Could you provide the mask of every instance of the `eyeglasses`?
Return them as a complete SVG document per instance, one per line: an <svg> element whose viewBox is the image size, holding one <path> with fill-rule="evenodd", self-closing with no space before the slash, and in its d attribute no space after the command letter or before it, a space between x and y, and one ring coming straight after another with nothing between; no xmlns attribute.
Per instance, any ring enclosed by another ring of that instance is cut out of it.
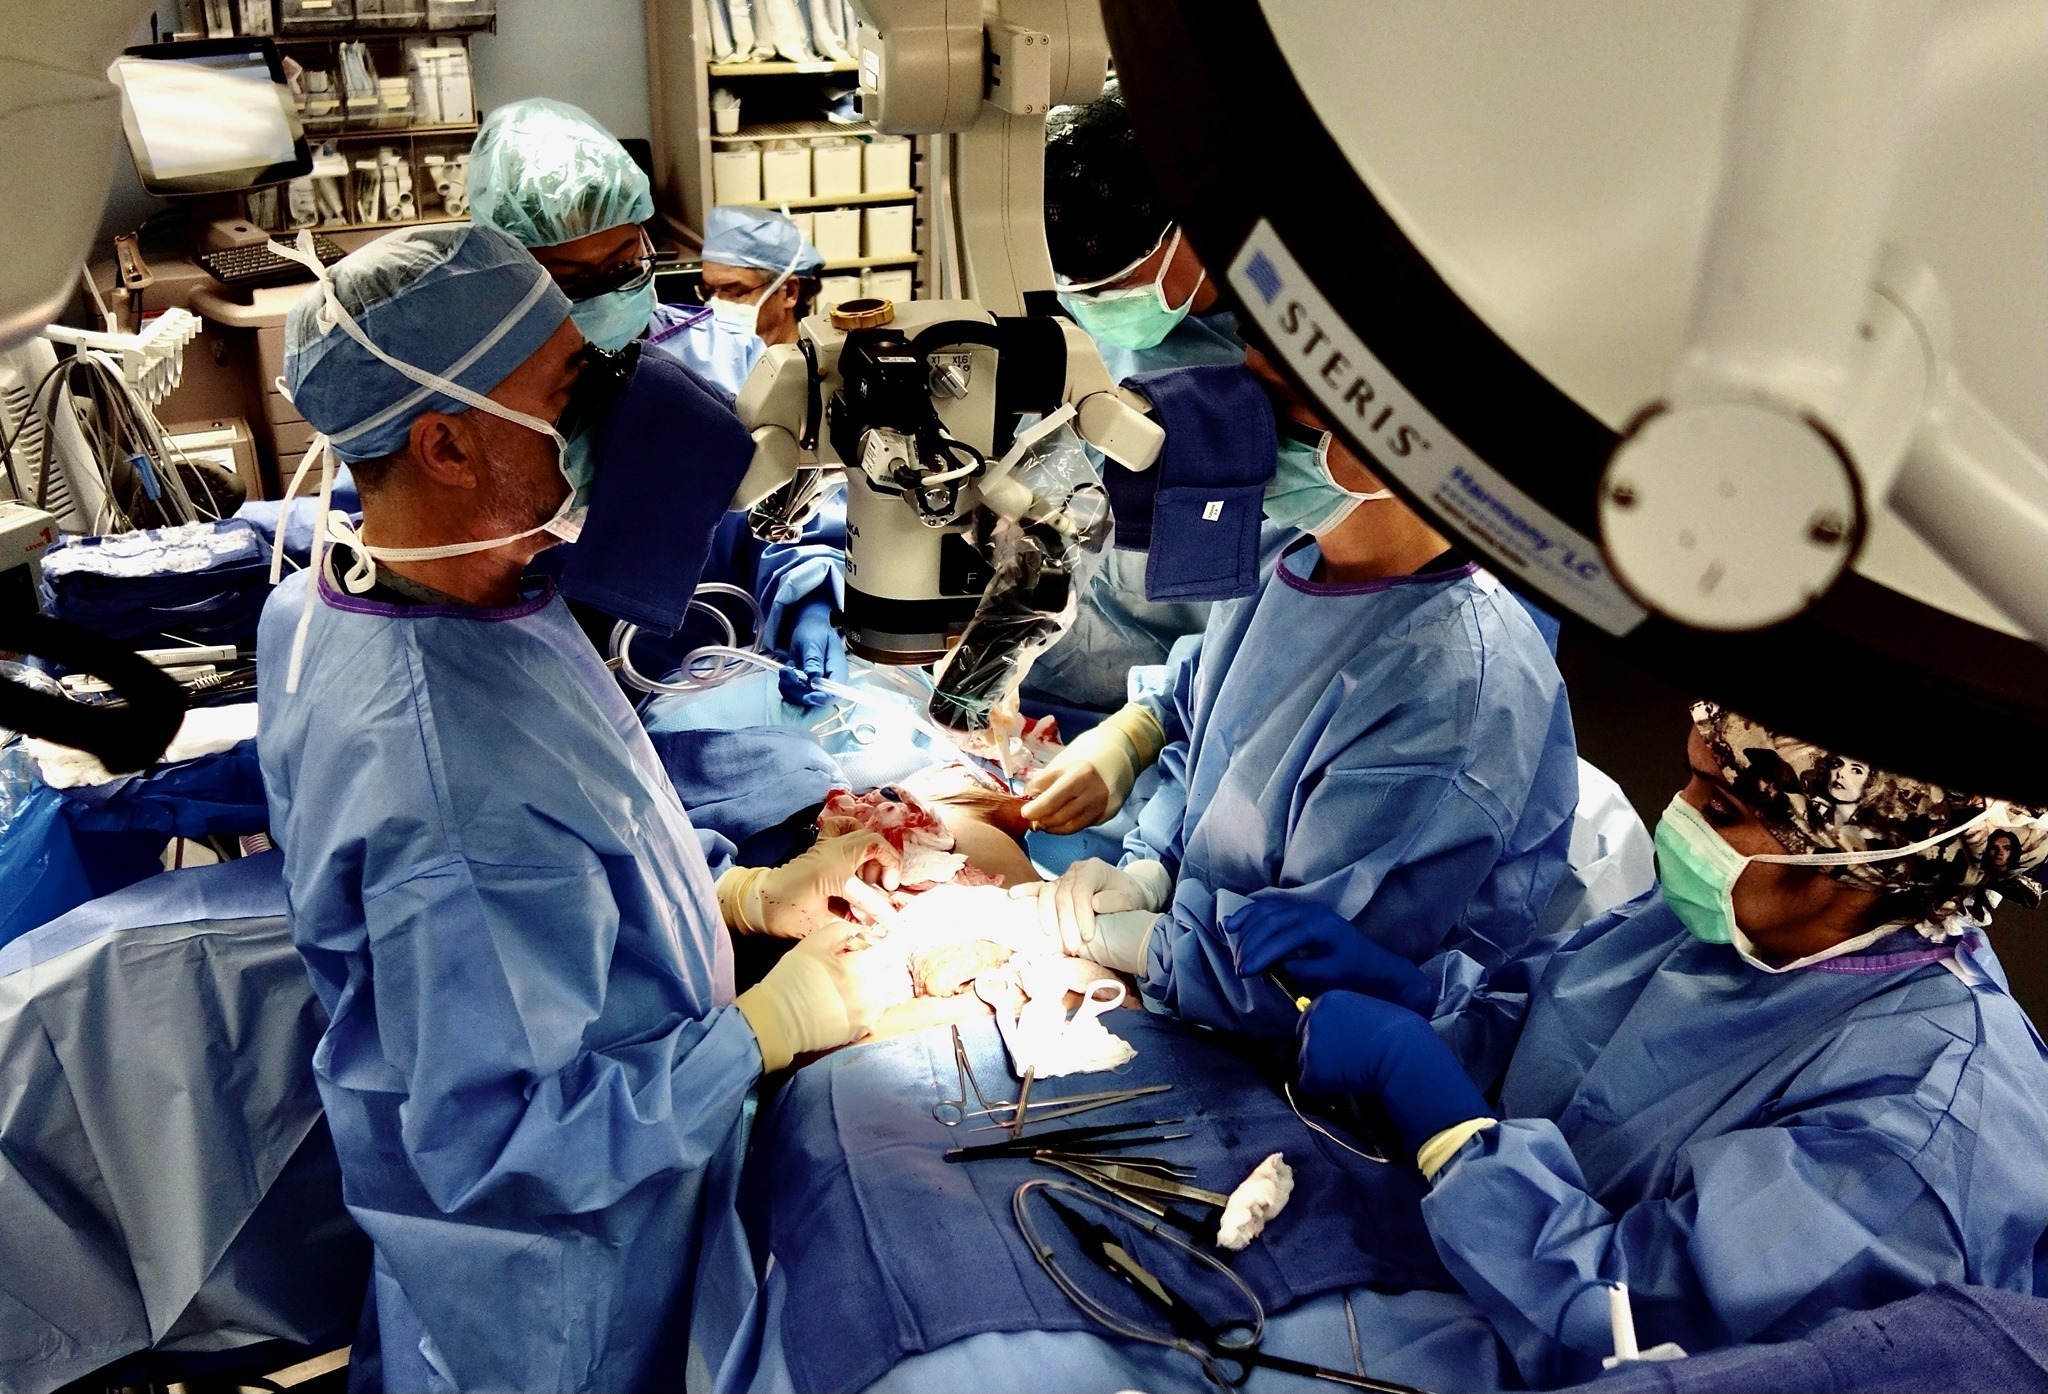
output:
<svg viewBox="0 0 2048 1394"><path fill-rule="evenodd" d="M640 255L599 272L557 280L557 284L571 302L580 303L608 294L641 289L651 282L655 273L656 253L651 240L643 229L640 238Z"/></svg>
<svg viewBox="0 0 2048 1394"><path fill-rule="evenodd" d="M701 281L689 287L689 293L697 304L708 304L715 299L724 299L741 303L755 303L770 283L765 280L759 284L742 288L735 286L713 287Z"/></svg>

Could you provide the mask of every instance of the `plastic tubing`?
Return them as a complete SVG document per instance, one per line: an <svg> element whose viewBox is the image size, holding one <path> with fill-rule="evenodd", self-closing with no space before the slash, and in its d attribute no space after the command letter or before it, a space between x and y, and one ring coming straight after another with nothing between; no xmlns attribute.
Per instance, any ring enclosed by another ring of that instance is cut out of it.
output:
<svg viewBox="0 0 2048 1394"><path fill-rule="evenodd" d="M727 644L706 646L687 654L682 665L683 679L677 682L666 682L641 674L631 663L630 647L640 628L623 620L615 625L609 640L610 655L627 685L641 692L657 694L685 693L706 690L734 677L742 668L728 661L706 676L695 676L694 669L699 655L711 650L726 654L759 655L737 647L737 630L730 617L704 597L721 596L741 601L751 618L756 650L761 642L764 617L758 602L747 589L724 582L705 582L698 586L687 610L706 612L725 633Z"/></svg>

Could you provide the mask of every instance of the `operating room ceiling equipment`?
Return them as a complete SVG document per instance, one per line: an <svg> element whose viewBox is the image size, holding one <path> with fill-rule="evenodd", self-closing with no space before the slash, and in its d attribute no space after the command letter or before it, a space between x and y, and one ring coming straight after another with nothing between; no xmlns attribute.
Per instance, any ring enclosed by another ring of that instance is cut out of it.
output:
<svg viewBox="0 0 2048 1394"><path fill-rule="evenodd" d="M0 213L0 351L37 334L62 312L93 243L120 140L120 94L106 76L107 66L153 11L149 0L0 0ZM0 616L0 649L41 654L105 678L129 698L126 706L90 708L0 679L0 725L92 751L114 770L142 768L166 747L182 717L185 701L174 683L133 652L71 625L38 616Z"/></svg>
<svg viewBox="0 0 2048 1394"><path fill-rule="evenodd" d="M2048 311L2048 10L2032 0L1869 0L1838 4L1495 0L1103 0L1104 20L1142 149L1207 265L1239 301L1246 329L1404 495L1511 581L1644 667L1823 743L1962 787L2040 800L2048 789Z"/></svg>

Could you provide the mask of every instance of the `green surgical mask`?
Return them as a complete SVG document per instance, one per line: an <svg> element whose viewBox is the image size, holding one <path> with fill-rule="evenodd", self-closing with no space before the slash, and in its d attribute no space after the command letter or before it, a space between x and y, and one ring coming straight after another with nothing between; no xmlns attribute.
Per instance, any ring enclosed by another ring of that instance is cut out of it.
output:
<svg viewBox="0 0 2048 1394"><path fill-rule="evenodd" d="M654 286L651 281L637 289L612 291L572 304L570 313L587 341L609 351L619 351L647 330L656 301Z"/></svg>
<svg viewBox="0 0 2048 1394"><path fill-rule="evenodd" d="M1732 944L1741 958L1755 968L1773 974L1788 972L1859 950L1896 931L1901 926L1887 924L1781 966L1767 963L1756 954L1756 946L1737 923L1732 902L1733 889L1749 862L1824 867L1832 867L1879 861L1913 854L1965 833L1990 815L1990 809L1961 825L1904 847L1855 852L1744 855L1728 844L1697 808L1676 795L1659 821L1654 840L1658 875L1663 897L1694 937L1709 944Z"/></svg>
<svg viewBox="0 0 2048 1394"><path fill-rule="evenodd" d="M1081 328L1100 344L1129 351L1148 350L1160 344L1186 317L1206 275L1205 269L1185 302L1176 308L1167 305L1162 281L1177 252L1182 234L1175 228L1169 249L1152 281L1144 285L1105 290L1079 290L1059 293L1059 300Z"/></svg>
<svg viewBox="0 0 2048 1394"><path fill-rule="evenodd" d="M1289 423L1283 423L1275 477L1267 488L1263 501L1264 515L1276 525L1312 535L1327 533L1343 523L1361 503L1393 497L1390 489L1358 494L1336 484L1328 466L1329 435L1321 432L1308 432L1315 439L1305 439L1289 430Z"/></svg>
<svg viewBox="0 0 2048 1394"><path fill-rule="evenodd" d="M1675 795L1657 825L1654 840L1657 869L1664 899L1696 938L1711 944L1732 944L1736 927L1731 891L1750 860L1727 843L1691 804Z"/></svg>

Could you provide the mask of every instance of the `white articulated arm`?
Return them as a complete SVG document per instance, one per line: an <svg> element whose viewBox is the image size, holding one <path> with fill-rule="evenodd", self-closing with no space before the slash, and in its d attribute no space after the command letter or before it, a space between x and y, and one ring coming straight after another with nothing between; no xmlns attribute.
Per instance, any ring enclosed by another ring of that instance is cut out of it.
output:
<svg viewBox="0 0 2048 1394"><path fill-rule="evenodd" d="M749 509L792 479L803 462L799 439L804 428L808 401L807 366L800 349L794 345L769 346L737 396L735 411L756 442L753 459L729 506L733 509Z"/></svg>
<svg viewBox="0 0 2048 1394"><path fill-rule="evenodd" d="M1750 10L1692 321L1662 399L1639 416L1608 463L1599 498L1602 542L1617 578L1644 605L1695 628L1734 631L1764 628L1796 616L1828 592L1855 561L1872 511L1889 508L1989 600L2037 640L2048 643L2048 469L1956 383L1948 366L1948 305L1933 274L1884 241L1904 140L1930 28L1932 0L1875 0L1859 5L1758 4Z"/></svg>
<svg viewBox="0 0 2048 1394"><path fill-rule="evenodd" d="M1163 448L1166 433L1149 415L1150 406L1140 394L1112 383L1093 340L1073 322L1061 320L1067 350L1067 373L1064 401L1077 409L1076 428L1084 440L1123 467L1140 473L1154 465Z"/></svg>

